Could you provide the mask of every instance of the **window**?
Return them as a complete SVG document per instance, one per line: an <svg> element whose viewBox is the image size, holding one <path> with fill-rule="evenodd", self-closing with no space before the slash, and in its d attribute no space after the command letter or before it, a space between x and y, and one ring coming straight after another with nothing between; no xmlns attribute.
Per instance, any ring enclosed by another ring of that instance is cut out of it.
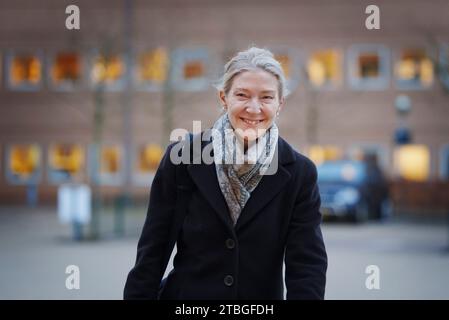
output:
<svg viewBox="0 0 449 320"><path fill-rule="evenodd" d="M334 87L341 84L341 56L339 52L335 50L330 49L315 52L311 55L307 64L307 74L308 80L311 85L315 87Z"/></svg>
<svg viewBox="0 0 449 320"><path fill-rule="evenodd" d="M168 75L169 59L169 55L166 49L162 47L160 47L153 50L143 52L137 55L137 63L135 67L134 77L136 82L141 89L145 89L150 90L159 88L164 84L167 79Z"/></svg>
<svg viewBox="0 0 449 320"><path fill-rule="evenodd" d="M137 184L142 185L148 186L151 182L162 158L164 152L160 145L154 144L140 146L137 150L137 156L135 160L134 180Z"/></svg>
<svg viewBox="0 0 449 320"><path fill-rule="evenodd" d="M433 69L433 64L431 60L427 55L425 49L404 49L400 54L395 66L395 72L396 82L399 88L404 89L416 89L429 87L432 84L434 76Z"/></svg>
<svg viewBox="0 0 449 320"><path fill-rule="evenodd" d="M9 146L6 156L6 176L8 181L13 184L36 184L39 182L41 175L41 150L39 146L34 144L17 144Z"/></svg>
<svg viewBox="0 0 449 320"><path fill-rule="evenodd" d="M49 180L54 183L60 183L73 181L81 178L85 163L85 154L82 146L75 144L55 144L50 146L48 156L48 172Z"/></svg>
<svg viewBox="0 0 449 320"><path fill-rule="evenodd" d="M423 145L406 145L396 148L394 154L394 163L396 171L398 176L406 180L417 181L425 181L429 178L430 170L430 155L429 151L427 147Z"/></svg>
<svg viewBox="0 0 449 320"><path fill-rule="evenodd" d="M101 54L96 54L93 58L91 72L90 74L92 83L94 86L103 85L108 89L113 90L118 90L123 88L125 83L124 82L125 70L126 66L122 56L117 54L111 54L107 55Z"/></svg>
<svg viewBox="0 0 449 320"><path fill-rule="evenodd" d="M300 76L300 67L299 56L297 52L293 49L288 48L284 47L274 48L272 51L274 54L275 59L279 61L281 65L285 75L287 83L287 88L289 92L293 92L299 84Z"/></svg>
<svg viewBox="0 0 449 320"><path fill-rule="evenodd" d="M172 80L174 87L180 90L191 91L205 90L208 86L209 67L208 63L209 59L209 54L207 50L202 48L195 49L178 49L173 52L173 78Z"/></svg>
<svg viewBox="0 0 449 320"><path fill-rule="evenodd" d="M289 79L291 77L291 73L292 65L290 57L286 54L279 54L275 55L275 58L281 65L286 78L287 79Z"/></svg>
<svg viewBox="0 0 449 320"><path fill-rule="evenodd" d="M42 81L42 59L40 53L11 53L8 58L7 66L8 80L8 85L10 89L17 90L28 90L32 91L40 88Z"/></svg>
<svg viewBox="0 0 449 320"><path fill-rule="evenodd" d="M350 48L348 54L348 65L349 69L348 78L349 83L352 88L358 90L380 90L388 87L389 77L389 51L384 46L378 45L355 45Z"/></svg>
<svg viewBox="0 0 449 320"><path fill-rule="evenodd" d="M449 144L447 144L443 146L440 153L440 177L445 180L449 180Z"/></svg>
<svg viewBox="0 0 449 320"><path fill-rule="evenodd" d="M443 84L448 91L449 89L449 44L442 44L440 48L440 66L439 70L440 78Z"/></svg>
<svg viewBox="0 0 449 320"><path fill-rule="evenodd" d="M309 148L308 153L309 158L317 165L319 165L322 163L326 161L335 160L341 159L343 155L343 152L341 148L336 146L324 145L314 145Z"/></svg>
<svg viewBox="0 0 449 320"><path fill-rule="evenodd" d="M112 144L99 145L101 146L92 145L90 148L90 169L91 175L95 182L102 185L120 185L123 181L123 175L122 171L123 161L123 154L121 146Z"/></svg>
<svg viewBox="0 0 449 320"><path fill-rule="evenodd" d="M52 56L49 64L50 66L49 75L51 84L54 88L62 90L68 90L72 89L78 85L81 81L82 75L82 63L80 54L76 52L59 52Z"/></svg>

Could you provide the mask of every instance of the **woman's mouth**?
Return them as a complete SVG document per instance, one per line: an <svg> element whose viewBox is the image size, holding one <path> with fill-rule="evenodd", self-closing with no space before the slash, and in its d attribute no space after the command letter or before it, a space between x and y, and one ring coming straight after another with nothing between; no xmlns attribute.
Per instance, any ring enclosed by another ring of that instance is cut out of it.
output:
<svg viewBox="0 0 449 320"><path fill-rule="evenodd" d="M249 125L253 125L253 126L258 124L264 120L253 120L242 118L240 118L242 121Z"/></svg>

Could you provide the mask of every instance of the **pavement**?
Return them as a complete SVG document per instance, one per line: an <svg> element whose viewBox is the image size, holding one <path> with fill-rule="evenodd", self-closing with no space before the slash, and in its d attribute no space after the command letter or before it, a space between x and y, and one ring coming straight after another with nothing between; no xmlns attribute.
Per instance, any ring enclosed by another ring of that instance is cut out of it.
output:
<svg viewBox="0 0 449 320"><path fill-rule="evenodd" d="M106 209L100 216L99 238L95 240L73 241L71 226L60 225L55 207L0 207L0 299L122 299L123 288L127 274L134 264L137 242L145 216L145 207L127 209L123 234L114 233L114 215ZM401 217L394 217L385 223L371 222L360 225L325 222L322 228L329 258L329 265L327 277L326 299L449 299L449 226L445 218L425 219L409 219ZM65 280L73 274L65 272L70 264L79 267L79 289L67 289ZM378 287L369 289L365 284L376 275ZM377 273L366 273L367 267L374 265ZM172 267L170 262L167 274Z"/></svg>

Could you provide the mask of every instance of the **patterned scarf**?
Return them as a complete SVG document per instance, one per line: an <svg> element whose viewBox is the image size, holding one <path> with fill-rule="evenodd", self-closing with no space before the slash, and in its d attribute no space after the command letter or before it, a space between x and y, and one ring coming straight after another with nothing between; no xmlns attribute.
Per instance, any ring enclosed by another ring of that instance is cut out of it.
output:
<svg viewBox="0 0 449 320"><path fill-rule="evenodd" d="M244 152L244 148L243 143L236 136L230 122L227 114L223 114L214 124L212 132L212 138L214 154L214 160L217 175L221 191L227 203L234 226L235 226L242 210L249 199L252 191L256 188L264 173L268 168L273 158L278 138L278 128L275 123L260 137Z"/></svg>

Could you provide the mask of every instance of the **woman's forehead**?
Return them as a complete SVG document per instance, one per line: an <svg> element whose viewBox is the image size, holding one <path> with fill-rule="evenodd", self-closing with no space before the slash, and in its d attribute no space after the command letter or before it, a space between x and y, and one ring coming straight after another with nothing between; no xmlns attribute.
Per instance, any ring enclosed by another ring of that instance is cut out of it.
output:
<svg viewBox="0 0 449 320"><path fill-rule="evenodd" d="M235 77L232 86L234 90L247 90L256 89L259 91L277 91L278 82L276 77L270 73L262 70L252 70L250 71L245 71Z"/></svg>

